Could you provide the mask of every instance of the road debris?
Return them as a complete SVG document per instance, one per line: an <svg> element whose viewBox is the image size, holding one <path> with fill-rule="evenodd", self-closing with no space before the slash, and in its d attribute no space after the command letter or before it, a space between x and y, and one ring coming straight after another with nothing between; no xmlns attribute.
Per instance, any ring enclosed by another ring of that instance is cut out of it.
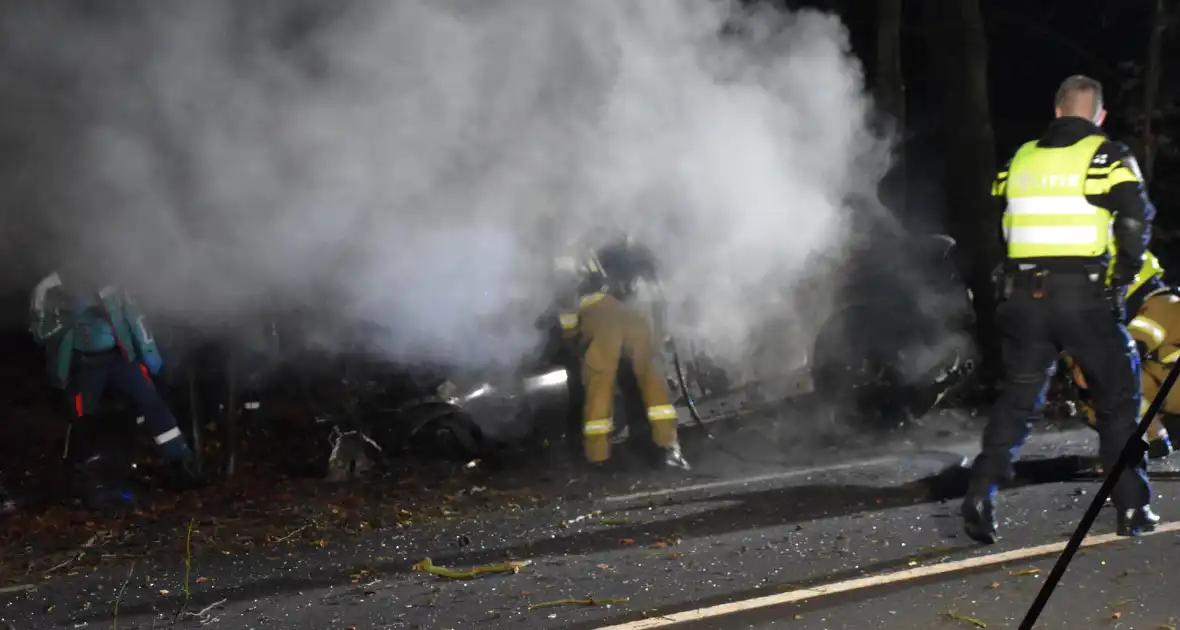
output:
<svg viewBox="0 0 1180 630"><path fill-rule="evenodd" d="M980 620L970 617L962 616L952 612L945 613L945 615L948 619L968 624L978 628L987 628L987 624Z"/></svg>
<svg viewBox="0 0 1180 630"><path fill-rule="evenodd" d="M627 603L631 599L628 597L607 597L605 598L598 598L576 599L570 598L529 605L528 609L531 610L567 605L596 606L607 606Z"/></svg>
<svg viewBox="0 0 1180 630"><path fill-rule="evenodd" d="M311 524L306 524L281 537L276 539L273 541L275 544L284 542L291 539L291 538L307 529Z"/></svg>
<svg viewBox="0 0 1180 630"><path fill-rule="evenodd" d="M597 510L592 512L580 515L571 519L564 520L560 523L560 527L567 528L574 524L587 520L600 517L602 514L602 510Z"/></svg>
<svg viewBox="0 0 1180 630"><path fill-rule="evenodd" d="M457 571L434 565L429 557L413 565L414 570L426 572L435 575L451 579L473 579L483 574L498 573L518 573L522 568L531 564L530 560L514 561L477 566L465 571Z"/></svg>
<svg viewBox="0 0 1180 630"><path fill-rule="evenodd" d="M68 568L82 559L85 555L87 549L92 549L100 545L100 535L104 544L111 537L108 531L103 530L89 537L87 541L80 546L81 548L66 560L44 571L43 578L50 579L51 575L59 569Z"/></svg>
<svg viewBox="0 0 1180 630"><path fill-rule="evenodd" d="M1036 575L1042 572L1040 569L1033 569L1014 571L1009 572L1008 575L1013 576L1021 576Z"/></svg>
<svg viewBox="0 0 1180 630"><path fill-rule="evenodd" d="M225 597L196 612L184 612L183 616L195 618L201 625L207 625L220 619L216 617L213 617L211 611L216 608L221 606L228 601Z"/></svg>

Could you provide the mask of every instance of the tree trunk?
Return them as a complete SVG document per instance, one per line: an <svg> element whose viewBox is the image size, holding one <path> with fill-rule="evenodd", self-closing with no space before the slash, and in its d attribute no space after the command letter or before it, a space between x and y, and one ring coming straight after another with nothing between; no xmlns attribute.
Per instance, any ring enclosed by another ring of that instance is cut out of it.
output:
<svg viewBox="0 0 1180 630"><path fill-rule="evenodd" d="M1158 143L1153 131L1153 122L1157 105L1162 72L1162 45L1169 16L1165 10L1164 0L1155 0L1144 73L1144 93L1143 108L1144 116L1143 139L1143 161L1142 168L1143 176L1150 182Z"/></svg>
<svg viewBox="0 0 1180 630"><path fill-rule="evenodd" d="M983 377L992 383L1000 373L998 337L995 329L995 302L990 271L1003 260L999 230L1001 219L999 208L990 195L990 185L996 172L994 134L991 124L988 90L987 42L978 0L922 0L927 24L927 55L939 105L941 124L938 135L945 160L944 184L947 207L946 220L950 234L959 244L964 275L973 294L977 318L978 338L983 354Z"/></svg>
<svg viewBox="0 0 1180 630"><path fill-rule="evenodd" d="M878 0L877 11L877 37L875 89L877 104L882 113L891 118L895 127L894 131L898 144L894 167L886 181L883 192L887 204L892 206L896 211L904 212L906 207L906 187L907 181L905 164L906 104L905 86L902 71L901 44L902 0Z"/></svg>

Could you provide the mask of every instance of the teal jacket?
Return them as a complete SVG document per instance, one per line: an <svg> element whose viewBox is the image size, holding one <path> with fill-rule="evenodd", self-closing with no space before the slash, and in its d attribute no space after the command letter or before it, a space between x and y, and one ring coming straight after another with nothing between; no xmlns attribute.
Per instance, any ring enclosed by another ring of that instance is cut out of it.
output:
<svg viewBox="0 0 1180 630"><path fill-rule="evenodd" d="M55 273L42 281L34 291L30 311L30 330L36 342L46 348L46 368L55 386L65 389L70 375L73 354L76 348L76 328L79 323L79 312L74 306L76 300L60 287L60 282ZM110 286L98 292L99 306L114 331L115 342L125 361L142 363L154 374L158 372L162 364L159 351L142 315L127 293Z"/></svg>

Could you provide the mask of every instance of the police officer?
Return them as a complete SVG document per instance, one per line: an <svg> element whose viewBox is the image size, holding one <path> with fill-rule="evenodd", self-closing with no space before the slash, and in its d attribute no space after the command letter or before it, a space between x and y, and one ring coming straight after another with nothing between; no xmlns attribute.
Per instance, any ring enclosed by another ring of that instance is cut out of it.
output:
<svg viewBox="0 0 1180 630"><path fill-rule="evenodd" d="M1081 365L1093 389L1102 464L1109 471L1136 430L1139 404L1138 355L1123 323L1122 292L1141 268L1155 212L1147 198L1138 166L1126 146L1107 139L1099 128L1105 117L1101 84L1085 76L1073 76L1062 82L1055 99L1056 117L1039 140L1023 144L993 184L993 194L1006 201L1002 227L1007 250L998 315L1005 373L1002 392L983 435L981 452L974 461L969 488L961 508L967 534L981 543L995 543L997 536L995 496L998 484L1013 475L1012 460L1029 432L1028 419L1037 414L1049 368L1065 350ZM1151 511L1145 458L1140 458L1121 475L1112 495L1119 535L1134 535L1153 530L1160 519Z"/></svg>
<svg viewBox="0 0 1180 630"><path fill-rule="evenodd" d="M610 456L610 439L615 427L613 416L615 392L620 361L627 360L637 381L646 410L653 442L663 453L663 465L686 470L689 466L680 449L678 439L678 413L672 404L665 373L657 356L661 345L651 322L630 303L640 279L655 282L655 260L649 249L635 244L629 237L618 237L585 257L579 265L575 304L570 304L559 317L567 336L576 340L581 354L581 368L585 399L583 410L583 442L585 458L591 465L606 462Z"/></svg>
<svg viewBox="0 0 1180 630"><path fill-rule="evenodd" d="M160 453L173 467L176 481L188 485L201 482L194 457L168 405L151 379L162 369L163 362L144 318L126 293L110 285L100 286L88 280L80 273L68 273L65 283L56 271L43 279L34 290L31 307L31 331L36 341L46 348L47 368L55 386L65 391L78 422L91 417L107 387L116 387L134 400ZM83 425L78 425L84 433L92 433Z"/></svg>

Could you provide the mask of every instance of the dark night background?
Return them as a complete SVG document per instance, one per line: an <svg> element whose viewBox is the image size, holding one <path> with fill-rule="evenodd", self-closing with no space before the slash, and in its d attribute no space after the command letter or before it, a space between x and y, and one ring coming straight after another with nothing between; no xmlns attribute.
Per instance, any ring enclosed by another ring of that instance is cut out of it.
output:
<svg viewBox="0 0 1180 630"><path fill-rule="evenodd" d="M828 0L811 4L839 12L850 27L855 53L864 63L868 84L890 112L889 95L904 87L904 193L896 178L883 187L894 212L915 230L949 232L964 246L966 275L977 284L997 261L999 216L987 193L995 166L1002 165L1020 144L1036 137L1053 116L1053 95L1060 81L1070 74L1088 74L1104 83L1108 116L1106 127L1111 136L1128 144L1145 163L1144 69L1148 64L1153 23L1166 25L1157 61L1161 67L1151 142L1159 149L1150 176L1150 193L1158 211L1153 250L1169 266L1180 272L1180 250L1172 243L1180 228L1175 212L1180 204L1180 153L1171 141L1180 131L1180 1L1131 0L1121 3L1091 0L895 0ZM24 328L27 292L4 297L4 361L0 399L0 415L8 425L11 418L51 399L43 375L43 361ZM891 79L880 72L878 52L890 33L880 14L891 6L901 10L898 30L901 76ZM26 462L14 455L34 449L13 439L2 440L0 475L14 480L27 474ZM3 163L11 164L20 157L8 155Z"/></svg>

